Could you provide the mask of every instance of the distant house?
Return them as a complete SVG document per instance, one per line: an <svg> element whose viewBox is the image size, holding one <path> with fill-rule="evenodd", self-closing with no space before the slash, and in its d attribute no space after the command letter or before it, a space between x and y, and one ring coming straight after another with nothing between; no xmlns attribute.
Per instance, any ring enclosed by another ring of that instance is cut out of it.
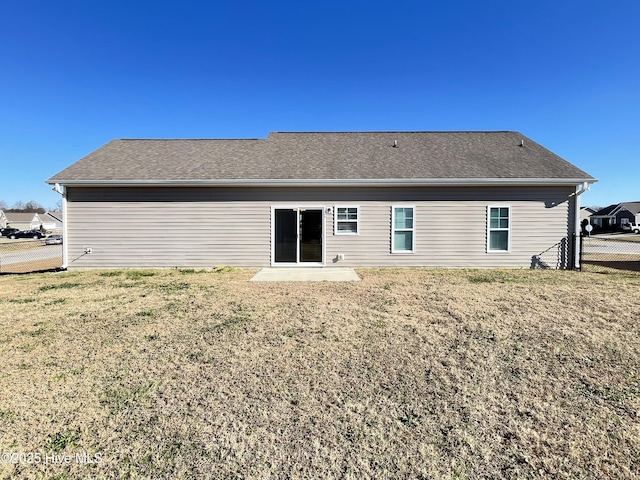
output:
<svg viewBox="0 0 640 480"><path fill-rule="evenodd" d="M65 220L64 267L201 267L221 265L253 267L278 266L330 266L517 267L546 266L560 269L572 264L570 238L580 227L579 195L596 179L518 132L326 132L318 133L271 133L266 139L206 140L113 140L46 181L62 191Z"/></svg>
<svg viewBox="0 0 640 480"><path fill-rule="evenodd" d="M593 213L590 217L590 222L596 229L607 230L618 230L623 228L625 224L634 223L640 223L640 200L633 202L626 202L610 205Z"/></svg>
<svg viewBox="0 0 640 480"><path fill-rule="evenodd" d="M37 213L11 212L5 212L0 209L0 227L3 228L9 227L16 228L20 230L31 230L40 228L41 222L39 215Z"/></svg>
<svg viewBox="0 0 640 480"><path fill-rule="evenodd" d="M580 217L581 223L585 220L589 220L591 216L595 211L593 208L589 207L581 207L580 210Z"/></svg>
<svg viewBox="0 0 640 480"><path fill-rule="evenodd" d="M43 214L39 216L42 222L42 228L48 232L55 233L62 233L63 227L62 212L50 212L48 211Z"/></svg>
<svg viewBox="0 0 640 480"><path fill-rule="evenodd" d="M14 212L5 212L0 209L0 228L12 227L21 230L39 230L43 229L48 232L55 233L61 233L63 228L62 216L62 212L47 212L43 214L36 213Z"/></svg>

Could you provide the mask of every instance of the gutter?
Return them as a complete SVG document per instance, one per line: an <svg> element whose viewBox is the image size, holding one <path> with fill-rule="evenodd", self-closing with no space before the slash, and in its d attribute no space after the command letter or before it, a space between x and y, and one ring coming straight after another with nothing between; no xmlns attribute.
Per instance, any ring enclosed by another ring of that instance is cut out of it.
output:
<svg viewBox="0 0 640 480"><path fill-rule="evenodd" d="M335 187L351 186L368 187L419 186L564 186L573 186L577 184L589 184L598 181L592 178L443 178L436 179L430 178L421 178L401 179L396 179L213 179L191 180L171 180L161 179L137 180L46 180L50 184L61 184L66 186L91 187L155 187L159 186L172 187L183 187L187 186L198 187L307 187L312 186Z"/></svg>

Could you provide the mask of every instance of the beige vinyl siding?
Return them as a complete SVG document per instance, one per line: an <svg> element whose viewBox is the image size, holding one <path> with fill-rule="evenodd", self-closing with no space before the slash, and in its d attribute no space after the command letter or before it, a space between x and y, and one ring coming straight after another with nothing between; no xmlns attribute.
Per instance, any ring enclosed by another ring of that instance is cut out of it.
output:
<svg viewBox="0 0 640 480"><path fill-rule="evenodd" d="M210 203L195 203L183 204L170 202L144 203L127 202L119 203L106 202L98 204L73 204L70 209L68 230L70 266L93 266L208 267L222 265L268 266L270 234L269 211L268 207L248 209L240 213L236 211L239 206L234 204L217 203L214 209ZM84 247L91 247L91 255L83 255Z"/></svg>
<svg viewBox="0 0 640 480"><path fill-rule="evenodd" d="M167 188L154 187L134 188L87 188L69 187L67 216L69 267L209 267L221 265L259 267L271 265L271 207L328 207L355 205L359 207L360 235L334 235L334 214L325 214L326 266L528 267L536 255L545 266L556 268L566 262L567 248L566 241L573 228L573 187L409 188ZM415 206L415 254L391 254L391 208L402 204ZM487 208L490 204L511 206L511 253L487 253ZM84 247L92 247L91 255L83 255ZM337 254L344 254L344 260L337 261Z"/></svg>
<svg viewBox="0 0 640 480"><path fill-rule="evenodd" d="M76 189L70 188L67 208L68 230L69 267L210 267L224 265L251 266L265 266L269 264L270 235L270 210L267 204L226 201L211 192L165 189L90 189ZM93 250L88 256L83 253L86 246Z"/></svg>
<svg viewBox="0 0 640 480"><path fill-rule="evenodd" d="M356 244L350 236L338 236L328 239L327 254L329 260L342 252L346 260L336 263L345 266L387 266L466 267L530 267L535 254L550 268L562 267L563 254L566 262L568 211L566 202L551 212L538 202L511 202L511 249L510 253L498 252L487 253L487 202L464 203L455 201L442 201L434 208L430 204L416 203L416 233L414 254L391 254L391 205L361 205L361 232Z"/></svg>

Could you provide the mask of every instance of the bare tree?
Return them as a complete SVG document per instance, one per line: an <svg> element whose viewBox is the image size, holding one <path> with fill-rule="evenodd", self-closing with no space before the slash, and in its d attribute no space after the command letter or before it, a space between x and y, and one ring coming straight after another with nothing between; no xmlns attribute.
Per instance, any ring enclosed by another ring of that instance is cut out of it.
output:
<svg viewBox="0 0 640 480"><path fill-rule="evenodd" d="M11 212L36 213L45 213L45 210L42 205L35 201L32 200L27 202L20 201L16 201L11 208L3 208L4 211ZM7 203L1 202L5 205Z"/></svg>
<svg viewBox="0 0 640 480"><path fill-rule="evenodd" d="M36 202L32 200L27 202L25 206L25 210L26 212L30 212L41 213L41 214L45 213L45 210L43 206L37 202Z"/></svg>

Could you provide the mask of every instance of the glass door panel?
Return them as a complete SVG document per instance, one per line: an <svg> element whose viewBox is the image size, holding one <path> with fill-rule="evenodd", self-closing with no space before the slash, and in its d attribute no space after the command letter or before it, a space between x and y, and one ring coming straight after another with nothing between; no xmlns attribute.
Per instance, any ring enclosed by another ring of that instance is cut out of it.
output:
<svg viewBox="0 0 640 480"><path fill-rule="evenodd" d="M298 211L291 209L275 209L275 230L274 234L275 250L275 262L284 263L297 263L298 227Z"/></svg>
<svg viewBox="0 0 640 480"><path fill-rule="evenodd" d="M307 262L322 263L323 259L322 249L323 243L323 210L316 210L300 209L300 262Z"/></svg>

